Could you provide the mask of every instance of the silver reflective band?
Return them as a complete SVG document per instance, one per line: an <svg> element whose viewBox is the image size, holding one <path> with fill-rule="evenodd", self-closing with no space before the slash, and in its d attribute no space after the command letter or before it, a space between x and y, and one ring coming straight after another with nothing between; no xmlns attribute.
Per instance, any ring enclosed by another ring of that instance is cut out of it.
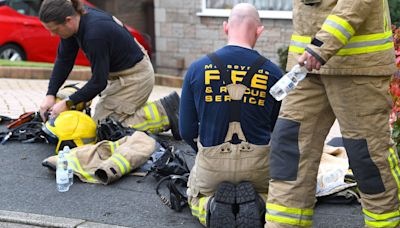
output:
<svg viewBox="0 0 400 228"><path fill-rule="evenodd" d="M368 221L375 222L393 222L400 221L400 217L399 216L393 217L395 218L390 218L383 220L377 220L368 216L364 214L364 219Z"/></svg>
<svg viewBox="0 0 400 228"><path fill-rule="evenodd" d="M290 43L290 46L294 46L298 47L305 48L309 45L307 44L311 44L309 43L305 43L297 41L293 41L293 39Z"/></svg>
<svg viewBox="0 0 400 228"><path fill-rule="evenodd" d="M130 172L130 170L128 170L128 168L126 164L122 159L117 156L113 156L113 158L117 159L124 168L125 170L125 172L124 172L121 170L122 173L125 174Z"/></svg>
<svg viewBox="0 0 400 228"><path fill-rule="evenodd" d="M393 42L393 37L388 37L388 38L377 40L370 41L358 42L351 42L347 44L344 48L354 48L365 47L379 45L388 43Z"/></svg>
<svg viewBox="0 0 400 228"><path fill-rule="evenodd" d="M352 36L344 27L337 23L329 19L328 19L323 23L326 24L334 28L335 28L341 32L347 39L348 41Z"/></svg>
<svg viewBox="0 0 400 228"><path fill-rule="evenodd" d="M284 217L294 219L301 221L306 221L304 220L312 221L312 216L297 214L290 214L277 211L271 209L267 209L267 214L274 215L272 216Z"/></svg>

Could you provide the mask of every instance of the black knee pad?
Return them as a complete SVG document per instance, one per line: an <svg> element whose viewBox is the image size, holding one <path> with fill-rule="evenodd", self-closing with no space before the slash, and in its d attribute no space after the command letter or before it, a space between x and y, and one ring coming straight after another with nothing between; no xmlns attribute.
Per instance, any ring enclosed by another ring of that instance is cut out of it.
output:
<svg viewBox="0 0 400 228"><path fill-rule="evenodd" d="M385 188L379 170L375 164L372 160L368 148L367 141L364 139L353 139L343 138L343 142L347 152L349 159L350 168L351 168L353 172L358 185L361 192L367 194L376 194L384 192Z"/></svg>
<svg viewBox="0 0 400 228"><path fill-rule="evenodd" d="M297 179L298 166L300 157L300 154L298 142L300 123L292 120L278 118L271 140L270 168L270 177L277 180L292 181Z"/></svg>

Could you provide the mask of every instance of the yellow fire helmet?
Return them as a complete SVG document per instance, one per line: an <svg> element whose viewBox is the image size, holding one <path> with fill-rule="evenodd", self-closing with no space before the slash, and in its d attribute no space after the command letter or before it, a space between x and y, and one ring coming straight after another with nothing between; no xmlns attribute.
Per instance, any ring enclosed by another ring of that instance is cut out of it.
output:
<svg viewBox="0 0 400 228"><path fill-rule="evenodd" d="M43 131L49 136L48 139L51 143L57 144L56 150L56 154L58 154L58 151L65 146L69 146L71 148L78 147L87 144L94 144L96 141L96 124L92 118L84 113L77 111L72 110L68 111L63 111L60 115L53 119L49 119L43 126Z"/></svg>
<svg viewBox="0 0 400 228"><path fill-rule="evenodd" d="M68 84L64 86L60 89L56 95L56 102L66 99L84 86L85 83L75 83L73 84ZM91 103L91 101L87 101L89 102L82 102L76 105L74 110L82 111L90 107Z"/></svg>

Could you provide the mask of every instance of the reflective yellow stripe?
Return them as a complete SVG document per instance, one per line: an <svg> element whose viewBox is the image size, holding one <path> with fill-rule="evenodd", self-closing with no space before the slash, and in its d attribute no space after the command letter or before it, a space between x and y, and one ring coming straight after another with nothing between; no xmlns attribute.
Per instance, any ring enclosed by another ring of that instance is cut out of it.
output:
<svg viewBox="0 0 400 228"><path fill-rule="evenodd" d="M143 109L145 113L146 119L150 120L153 119L151 113L150 112L150 108L148 102L145 107Z"/></svg>
<svg viewBox="0 0 400 228"><path fill-rule="evenodd" d="M363 209L365 224L372 227L399 227L400 223L400 212L398 211L382 214L375 214L365 209Z"/></svg>
<svg viewBox="0 0 400 228"><path fill-rule="evenodd" d="M392 32L390 31L391 32L379 33L375 34L363 35L354 36L350 39L349 43L355 43L364 42L380 40L384 40L392 37Z"/></svg>
<svg viewBox="0 0 400 228"><path fill-rule="evenodd" d="M159 112L155 103L153 102L147 102L146 106L143 109L145 113L146 121L143 122L135 125L131 125L130 127L143 131L149 131L155 133L156 133L163 130L164 126L169 126L169 121L167 116L161 116Z"/></svg>
<svg viewBox="0 0 400 228"><path fill-rule="evenodd" d="M312 224L313 209L288 208L280 205L267 203L266 207L267 211L267 212L265 216L266 220L281 223L306 227L307 226L311 226Z"/></svg>
<svg viewBox="0 0 400 228"><path fill-rule="evenodd" d="M347 55L363 54L381 51L388 50L394 48L391 30L389 32L374 34L367 35L353 36L350 40L347 45L342 48L336 55L340 56ZM305 36L300 36L296 35L296 39L292 36L291 46L289 48L289 52L299 53L300 54L304 52L304 48L311 42L311 37ZM306 42L308 38L309 42L307 44ZM299 42L300 39L303 42Z"/></svg>
<svg viewBox="0 0 400 228"><path fill-rule="evenodd" d="M396 153L394 149L393 148L389 148L390 154L388 159L389 161L391 171L394 178L396 182L398 190L398 198L400 201L400 169L398 164L399 164L398 158Z"/></svg>
<svg viewBox="0 0 400 228"><path fill-rule="evenodd" d="M267 221L271 221L281 223L293 225L298 226L307 227L312 226L312 221L308 221L304 220L300 221L296 219L288 218L266 214L265 218L266 218Z"/></svg>
<svg viewBox="0 0 400 228"><path fill-rule="evenodd" d="M389 49L393 49L394 45L392 37L392 33L391 31L383 33L366 35L354 36L345 47L340 50L337 54L338 55L348 55L368 53L387 50Z"/></svg>
<svg viewBox="0 0 400 228"><path fill-rule="evenodd" d="M311 43L312 39L311 37L303 36L296 35L292 35L291 40L294 41L303 43L307 44Z"/></svg>
<svg viewBox="0 0 400 228"><path fill-rule="evenodd" d="M205 205L208 201L211 198L209 197L201 197L199 200L198 205L191 204L190 200L188 203L190 208L191 208L191 212L193 216L198 218L200 222L204 225L206 225L206 217L207 213Z"/></svg>
<svg viewBox="0 0 400 228"><path fill-rule="evenodd" d="M346 45L348 41L348 39L342 32L335 28L330 25L324 23L321 29L326 31L338 39L339 39L342 44Z"/></svg>
<svg viewBox="0 0 400 228"><path fill-rule="evenodd" d="M352 36L355 34L355 31L353 27L345 20L335 15L329 15L327 18L327 20L329 20L333 21L338 24L342 27Z"/></svg>
<svg viewBox="0 0 400 228"><path fill-rule="evenodd" d="M400 212L399 211L389 212L391 213L379 214L375 214L365 209L363 209L363 213L369 217L375 220L386 220L394 218L400 216Z"/></svg>
<svg viewBox="0 0 400 228"><path fill-rule="evenodd" d="M291 40L291 42L289 48L289 52L300 53L300 54L303 53L307 45L311 43L311 37L301 36L296 35L292 35Z"/></svg>
<svg viewBox="0 0 400 228"><path fill-rule="evenodd" d="M152 111L154 116L153 120L158 120L159 122L160 118L160 115L158 110L154 102L151 102L150 105Z"/></svg>
<svg viewBox="0 0 400 228"><path fill-rule="evenodd" d="M130 172L131 171L131 167L128 161L120 154L114 154L110 159L118 166L120 170L122 175L124 175Z"/></svg>
<svg viewBox="0 0 400 228"><path fill-rule="evenodd" d="M270 204L269 202L266 206L267 209L271 209L277 211L286 213L290 214L303 215L312 216L314 211L313 209L306 209L294 208L290 208L275 204Z"/></svg>
<svg viewBox="0 0 400 228"><path fill-rule="evenodd" d="M162 116L159 121L157 121L149 120L139 124L129 126L133 128L134 128L138 130L145 131L162 128L165 126L169 126L169 121L167 116Z"/></svg>
<svg viewBox="0 0 400 228"><path fill-rule="evenodd" d="M110 141L108 141L110 148L111 153L112 155L115 151L119 146L119 145L118 141L114 142Z"/></svg>
<svg viewBox="0 0 400 228"><path fill-rule="evenodd" d="M329 15L323 24L321 29L326 31L340 40L342 44L346 45L347 43L355 33L355 31L353 27L345 20L335 15Z"/></svg>
<svg viewBox="0 0 400 228"><path fill-rule="evenodd" d="M384 25L384 31L391 31L390 19L389 12L390 12L388 6L388 1L386 0L382 0L383 5L383 9Z"/></svg>
<svg viewBox="0 0 400 228"><path fill-rule="evenodd" d="M71 154L72 155L67 154L66 157L68 161L71 165L72 163L72 168L75 173L80 174L82 175L84 179L91 183L98 183L97 179L96 179L91 175L82 169L82 168L79 161L76 157L76 151L73 155ZM72 153L73 153L73 150L69 152Z"/></svg>
<svg viewBox="0 0 400 228"><path fill-rule="evenodd" d="M336 55L341 56L350 55L363 54L381 51L392 49L394 48L394 46L393 42L385 44L381 45L378 45L366 47L352 48L344 48L339 51Z"/></svg>

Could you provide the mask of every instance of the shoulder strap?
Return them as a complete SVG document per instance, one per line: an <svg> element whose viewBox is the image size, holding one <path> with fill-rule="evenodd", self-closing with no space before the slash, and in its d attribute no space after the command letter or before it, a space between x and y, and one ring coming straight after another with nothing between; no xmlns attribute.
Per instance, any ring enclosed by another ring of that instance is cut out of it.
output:
<svg viewBox="0 0 400 228"><path fill-rule="evenodd" d="M267 60L265 57L260 55L251 66L249 71L246 74L242 83L247 87L250 87L251 81L254 76L260 68L264 65Z"/></svg>
<svg viewBox="0 0 400 228"><path fill-rule="evenodd" d="M228 76L226 67L225 66L225 65L216 54L215 52L214 52L207 55L211 60L217 67L217 68L220 72L220 75L222 79L225 83L227 85L232 84L232 82L231 77Z"/></svg>

